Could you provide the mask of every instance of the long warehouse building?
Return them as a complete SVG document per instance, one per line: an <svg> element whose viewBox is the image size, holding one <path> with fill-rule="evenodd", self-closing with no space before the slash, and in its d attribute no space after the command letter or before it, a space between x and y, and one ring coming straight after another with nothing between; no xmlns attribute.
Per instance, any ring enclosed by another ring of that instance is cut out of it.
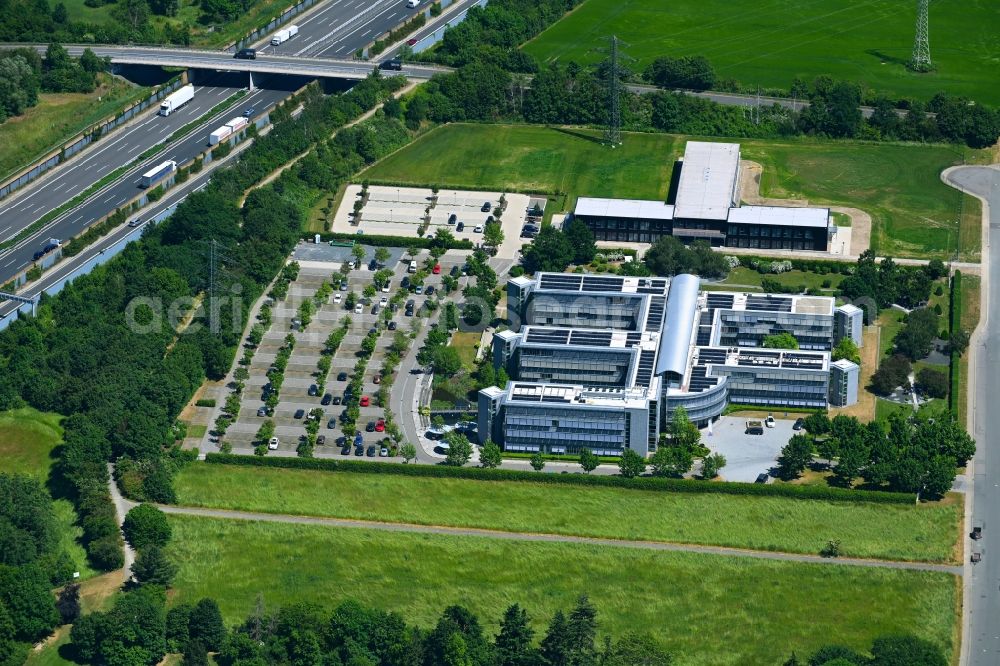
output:
<svg viewBox="0 0 1000 666"><path fill-rule="evenodd" d="M512 378L504 388L492 387L480 391L478 409L480 441L491 439L509 451L575 454L585 447L601 455L620 455L627 447L645 456L653 452L675 409L683 406L691 419L701 427L718 418L729 403L779 408L845 406L857 401L858 366L848 361L831 362L830 353L840 337L849 336L860 346L860 310L849 306L837 307L833 298L700 291L700 279L692 275L656 278L540 273L533 278L517 277L508 282L508 318L519 326L493 335L492 361ZM765 336L789 332L800 344L797 350L763 348Z"/></svg>
<svg viewBox="0 0 1000 666"><path fill-rule="evenodd" d="M740 144L689 141L686 146L673 204L656 201L579 197L573 212L573 218L583 221L600 241L655 243L661 236L672 235L685 242L703 240L714 246L747 248L827 251L838 228L830 222L830 209L817 207L741 206L739 199L740 169Z"/></svg>

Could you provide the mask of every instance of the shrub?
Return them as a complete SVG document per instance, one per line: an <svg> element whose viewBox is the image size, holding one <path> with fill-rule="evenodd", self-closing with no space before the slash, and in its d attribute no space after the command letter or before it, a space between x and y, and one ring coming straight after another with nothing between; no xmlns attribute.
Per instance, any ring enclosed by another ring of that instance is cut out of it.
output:
<svg viewBox="0 0 1000 666"><path fill-rule="evenodd" d="M165 514L153 505L143 503L130 510L124 520L122 528L126 538L134 548L141 549L151 546L164 546L169 542L171 535L171 529Z"/></svg>

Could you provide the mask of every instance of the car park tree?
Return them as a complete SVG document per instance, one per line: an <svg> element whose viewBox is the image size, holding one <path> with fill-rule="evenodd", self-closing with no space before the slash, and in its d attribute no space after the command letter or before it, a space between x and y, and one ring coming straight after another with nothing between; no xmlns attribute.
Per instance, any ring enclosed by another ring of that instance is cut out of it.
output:
<svg viewBox="0 0 1000 666"><path fill-rule="evenodd" d="M625 449L619 459L619 466L620 474L626 478L633 478L642 475L646 470L646 460L640 455L632 449Z"/></svg>
<svg viewBox="0 0 1000 666"><path fill-rule="evenodd" d="M807 432L815 436L821 436L830 432L831 426L830 420L826 413L816 412L806 417L803 422L803 426Z"/></svg>
<svg viewBox="0 0 1000 666"><path fill-rule="evenodd" d="M579 460L581 466L585 473L590 473L598 467L600 463L600 458L589 449L582 449L580 453Z"/></svg>
<svg viewBox="0 0 1000 666"><path fill-rule="evenodd" d="M502 225L497 222L490 222L485 225L483 233L483 241L487 246L498 247L504 242L504 233L502 229Z"/></svg>
<svg viewBox="0 0 1000 666"><path fill-rule="evenodd" d="M707 480L717 477L720 470L725 466L727 461L723 455L718 453L714 453L704 457L702 463L702 478Z"/></svg>
<svg viewBox="0 0 1000 666"><path fill-rule="evenodd" d="M351 251L352 255L359 264L364 261L367 253L365 249L362 245L355 243Z"/></svg>
<svg viewBox="0 0 1000 666"><path fill-rule="evenodd" d="M812 441L808 436L797 434L792 436L788 443L783 449L778 459L778 470L780 478L787 480L798 478L812 460L814 454Z"/></svg>
<svg viewBox="0 0 1000 666"><path fill-rule="evenodd" d="M380 289L389 283L394 274L394 272L390 269L379 269L373 276L373 281L377 288ZM386 248L378 248L382 250Z"/></svg>
<svg viewBox="0 0 1000 666"><path fill-rule="evenodd" d="M404 463L408 463L412 460L415 460L417 455L417 451L414 444L407 442L400 447L400 454L404 459Z"/></svg>
<svg viewBox="0 0 1000 666"><path fill-rule="evenodd" d="M374 284L369 284L364 287L363 291L363 295L367 298L371 298L375 296L376 292L376 288Z"/></svg>
<svg viewBox="0 0 1000 666"><path fill-rule="evenodd" d="M502 462L502 452L499 446L489 439L481 448L480 453L480 466L486 468L497 468Z"/></svg>
<svg viewBox="0 0 1000 666"><path fill-rule="evenodd" d="M451 466L463 466L468 463L472 456L473 452L472 446L466 436L456 431L451 431L445 435L444 440L448 445L449 449L445 460L445 464Z"/></svg>
<svg viewBox="0 0 1000 666"><path fill-rule="evenodd" d="M682 476L691 470L694 462L694 456L691 449L672 442L666 445L660 445L650 460L654 476L671 476L675 477Z"/></svg>
<svg viewBox="0 0 1000 666"><path fill-rule="evenodd" d="M389 259L391 255L390 251L386 247L380 246L375 249L374 253L374 257L376 261L380 266L384 265Z"/></svg>
<svg viewBox="0 0 1000 666"><path fill-rule="evenodd" d="M531 466L534 470L539 472L543 470L546 464L546 461L543 455L540 451L536 451L531 457L529 462Z"/></svg>

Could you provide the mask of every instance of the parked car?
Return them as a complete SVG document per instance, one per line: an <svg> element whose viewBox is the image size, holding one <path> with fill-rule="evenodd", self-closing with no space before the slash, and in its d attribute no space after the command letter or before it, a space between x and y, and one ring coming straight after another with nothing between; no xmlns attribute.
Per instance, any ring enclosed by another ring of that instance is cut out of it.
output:
<svg viewBox="0 0 1000 666"><path fill-rule="evenodd" d="M311 396L317 396L318 394L318 386L315 384L311 384L308 390L308 395Z"/></svg>
<svg viewBox="0 0 1000 666"><path fill-rule="evenodd" d="M798 431L802 429L804 425L804 419L802 418L797 418L793 425L793 430Z"/></svg>
<svg viewBox="0 0 1000 666"><path fill-rule="evenodd" d="M378 266L378 262L374 259L373 259L369 262L368 266L369 270L373 271L377 270Z"/></svg>
<svg viewBox="0 0 1000 666"><path fill-rule="evenodd" d="M484 225L477 225L474 229L475 234L476 233L482 233L484 229Z"/></svg>
<svg viewBox="0 0 1000 666"><path fill-rule="evenodd" d="M350 455L351 449L351 445L349 444L345 444L341 449L340 454L345 456Z"/></svg>
<svg viewBox="0 0 1000 666"><path fill-rule="evenodd" d="M268 450L274 450L278 449L279 443L279 439L276 437L271 437L268 443Z"/></svg>
<svg viewBox="0 0 1000 666"><path fill-rule="evenodd" d="M326 443L326 436L324 435L319 435L316 444L319 446L324 446Z"/></svg>
<svg viewBox="0 0 1000 666"><path fill-rule="evenodd" d="M389 453L389 451L387 447L381 447L379 454L380 457L388 457Z"/></svg>
<svg viewBox="0 0 1000 666"><path fill-rule="evenodd" d="M296 420L301 419L304 417L305 413L304 409L300 409L295 410L294 417Z"/></svg>
<svg viewBox="0 0 1000 666"><path fill-rule="evenodd" d="M383 296L380 300L379 306L385 308L388 304L388 298Z"/></svg>
<svg viewBox="0 0 1000 666"><path fill-rule="evenodd" d="M332 404L335 405L340 405L342 401L341 397L339 396L334 396L332 399Z"/></svg>
<svg viewBox="0 0 1000 666"><path fill-rule="evenodd" d="M376 424L374 421L370 421L366 424L365 431L368 432L375 432L376 428Z"/></svg>
<svg viewBox="0 0 1000 666"><path fill-rule="evenodd" d="M481 212L490 212L492 208L492 206L491 202L487 201L486 201L481 208Z"/></svg>
<svg viewBox="0 0 1000 666"><path fill-rule="evenodd" d="M389 293L390 291L390 285L391 285L390 281L386 281L383 285L381 289L382 294L383 293Z"/></svg>
<svg viewBox="0 0 1000 666"><path fill-rule="evenodd" d="M373 383L376 384L380 384L381 382L381 376L376 374L373 378Z"/></svg>
<svg viewBox="0 0 1000 666"><path fill-rule="evenodd" d="M415 287L414 292L419 295L423 293L423 284L419 284Z"/></svg>
<svg viewBox="0 0 1000 666"><path fill-rule="evenodd" d="M392 320L388 322L387 329L390 331L394 331L397 329L397 325L395 321L393 320Z"/></svg>
<svg viewBox="0 0 1000 666"><path fill-rule="evenodd" d="M348 374L345 372L339 372L337 376L337 380L340 381L346 381L348 378Z"/></svg>
<svg viewBox="0 0 1000 666"><path fill-rule="evenodd" d="M375 425L375 431L378 432L384 432L385 430L385 423L384 419L378 419L378 420Z"/></svg>
<svg viewBox="0 0 1000 666"><path fill-rule="evenodd" d="M369 396L362 396L359 403L361 407L368 407L370 404L370 400Z"/></svg>
<svg viewBox="0 0 1000 666"><path fill-rule="evenodd" d="M435 289L432 285L428 285L424 293L428 296L432 295L434 293Z"/></svg>
<svg viewBox="0 0 1000 666"><path fill-rule="evenodd" d="M363 314L363 310L364 306L360 303L359 303L355 306L354 313L358 315Z"/></svg>
<svg viewBox="0 0 1000 666"><path fill-rule="evenodd" d="M348 284L346 280L342 280L339 286L339 290L343 292L348 290Z"/></svg>
<svg viewBox="0 0 1000 666"><path fill-rule="evenodd" d="M400 286L405 289L409 287L410 285L410 278L407 276L403 276L401 279Z"/></svg>
<svg viewBox="0 0 1000 666"><path fill-rule="evenodd" d="M336 418L331 418L328 420L327 427L329 429L335 429L337 425L337 423Z"/></svg>
<svg viewBox="0 0 1000 666"><path fill-rule="evenodd" d="M432 273L436 275L441 273L441 265L436 263L432 270Z"/></svg>
<svg viewBox="0 0 1000 666"><path fill-rule="evenodd" d="M776 425L775 420L772 415L768 415L765 420L765 423L766 427L770 428L774 428Z"/></svg>
<svg viewBox="0 0 1000 666"><path fill-rule="evenodd" d="M463 232L465 227L464 223L462 222L458 222L456 229L457 232Z"/></svg>
<svg viewBox="0 0 1000 666"><path fill-rule="evenodd" d="M374 457L376 454L376 445L372 444L368 446L367 451L367 456L370 457Z"/></svg>
<svg viewBox="0 0 1000 666"><path fill-rule="evenodd" d="M268 408L265 406L261 406L257 411L257 416L260 417L266 417L268 414Z"/></svg>
<svg viewBox="0 0 1000 666"><path fill-rule="evenodd" d="M364 454L364 447L362 446L356 446L355 450L354 452L355 456L363 456Z"/></svg>
<svg viewBox="0 0 1000 666"><path fill-rule="evenodd" d="M447 223L449 225L456 225L457 221L457 215L453 213L448 217Z"/></svg>
<svg viewBox="0 0 1000 666"><path fill-rule="evenodd" d="M331 393L325 393L321 401L321 404L325 406L328 405L332 404L332 399L333 397Z"/></svg>
<svg viewBox="0 0 1000 666"><path fill-rule="evenodd" d="M755 483L764 484L768 483L769 479L769 474L765 473L761 473L755 478Z"/></svg>
<svg viewBox="0 0 1000 666"><path fill-rule="evenodd" d="M342 294L338 292L338 293L335 294L334 299L334 303L337 304L341 303L343 299L342 298Z"/></svg>

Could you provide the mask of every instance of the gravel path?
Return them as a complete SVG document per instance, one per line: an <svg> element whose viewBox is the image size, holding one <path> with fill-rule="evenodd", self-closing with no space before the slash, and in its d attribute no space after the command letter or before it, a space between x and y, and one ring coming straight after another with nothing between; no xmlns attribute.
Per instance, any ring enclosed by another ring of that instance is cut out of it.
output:
<svg viewBox="0 0 1000 666"><path fill-rule="evenodd" d="M161 509L167 514L189 515L203 517L335 527L368 529L397 532L479 537L523 541L558 542L676 552L683 552L818 564L855 566L937 572L963 576L963 567L927 563L871 560L852 558L826 558L816 555L748 550L733 548L648 541L636 541L537 533L510 532L497 530L424 525L290 515L165 505L160 505Z"/></svg>

